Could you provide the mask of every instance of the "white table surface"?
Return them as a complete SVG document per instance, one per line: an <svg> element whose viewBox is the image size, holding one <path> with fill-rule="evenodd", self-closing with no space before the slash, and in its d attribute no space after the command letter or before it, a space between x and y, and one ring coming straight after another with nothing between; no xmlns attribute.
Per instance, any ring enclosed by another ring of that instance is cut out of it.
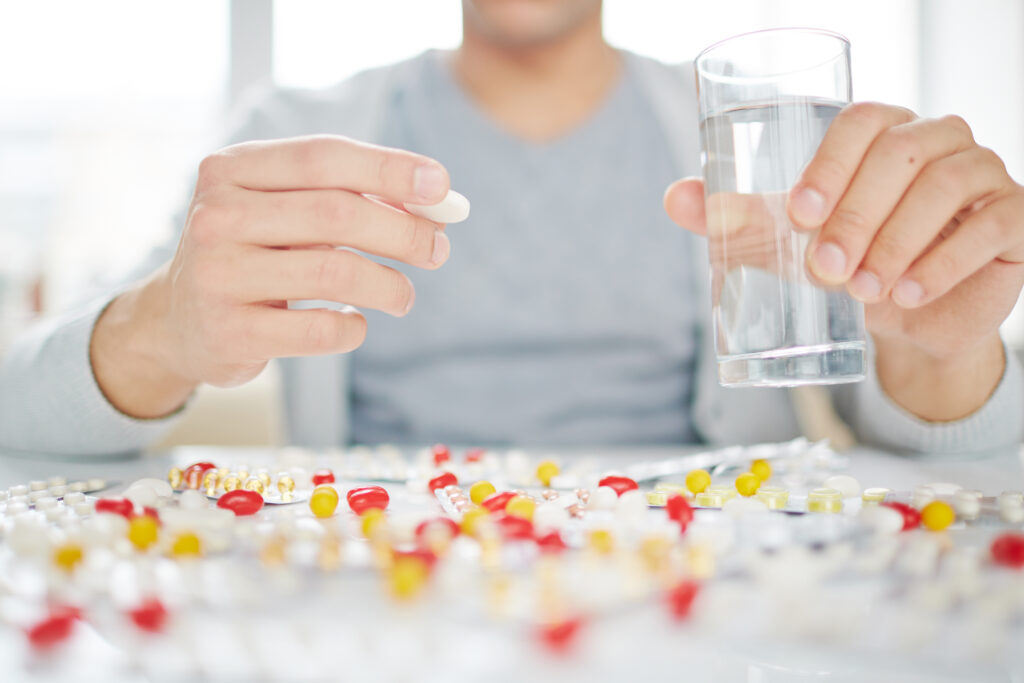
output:
<svg viewBox="0 0 1024 683"><path fill-rule="evenodd" d="M763 683L786 681L1024 681L1024 640L1020 662L942 661L909 653L867 657L811 642L789 646L724 643L705 636L694 627L670 625L659 605L644 605L613 618L593 621L571 657L557 658L541 653L521 630L500 624L481 627L481 623L447 624L425 643L421 635L436 614L416 609L390 614L352 603L352 610L338 616L330 634L317 634L318 648L336 648L339 680L451 680L524 681L545 680L732 681ZM227 665L212 666L204 674L181 679L138 664L159 656L159 649L140 641L139 649L130 653L117 649L89 627L81 628L57 658L37 658L27 649L22 632L0 625L0 682L62 681L114 683L157 680L289 680L289 654L297 651L286 640L264 634L253 638L267 638L255 667L233 676L230 664L233 652L216 650L207 654L213 660L227 660ZM980 458L897 456L866 449L849 451L850 471L864 485L906 490L928 482L947 481L993 494L1009 489L1024 489L1024 453ZM134 458L69 460L0 455L0 488L60 474L71 480L98 477L126 484L142 476L164 477L172 461L167 453ZM680 455L693 449L632 448L587 452L612 462ZM352 671L345 664L359 659L379 662L380 671ZM252 449L245 457L254 464L272 453ZM366 635L388 633L386 638Z"/></svg>

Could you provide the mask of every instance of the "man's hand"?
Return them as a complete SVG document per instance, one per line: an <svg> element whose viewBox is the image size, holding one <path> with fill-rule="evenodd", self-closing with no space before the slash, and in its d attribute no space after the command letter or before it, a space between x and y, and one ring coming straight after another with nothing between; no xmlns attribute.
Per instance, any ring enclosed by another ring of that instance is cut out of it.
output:
<svg viewBox="0 0 1024 683"><path fill-rule="evenodd" d="M151 418L173 412L199 383L230 387L254 378L271 358L348 352L361 345L366 333L366 319L356 310L287 310L288 300L319 299L376 309L398 316L406 315L415 301L413 286L405 275L350 250L356 250L433 270L449 258L449 241L442 226L398 209L402 202L433 204L444 198L449 186L448 174L438 162L411 153L364 144L332 135L238 144L204 158L179 246L173 260L142 285L117 298L100 318L94 331L90 354L97 381L111 402L126 414Z"/></svg>
<svg viewBox="0 0 1024 683"><path fill-rule="evenodd" d="M983 405L1001 377L1005 361L997 330L1019 297L1024 276L1024 189L1010 178L997 154L976 144L968 126L961 118L920 119L905 109L872 103L859 103L846 107L831 124L816 154L787 197L788 217L798 229L817 231L806 253L808 270L824 284L845 286L852 296L866 303L867 322L876 344L878 377L890 396L909 411L927 420L961 419ZM703 187L699 180L685 179L670 186L665 197L666 210L677 223L702 235L706 230Z"/></svg>

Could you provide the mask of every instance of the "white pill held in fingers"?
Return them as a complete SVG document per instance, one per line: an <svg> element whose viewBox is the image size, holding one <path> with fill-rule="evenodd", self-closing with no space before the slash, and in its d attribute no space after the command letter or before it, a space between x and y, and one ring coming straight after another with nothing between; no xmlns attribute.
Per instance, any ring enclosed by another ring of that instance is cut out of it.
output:
<svg viewBox="0 0 1024 683"><path fill-rule="evenodd" d="M439 223L451 224L461 222L468 218L470 211L470 203L466 197L450 189L446 196L441 202L431 205L423 205L404 202L404 206L409 213Z"/></svg>

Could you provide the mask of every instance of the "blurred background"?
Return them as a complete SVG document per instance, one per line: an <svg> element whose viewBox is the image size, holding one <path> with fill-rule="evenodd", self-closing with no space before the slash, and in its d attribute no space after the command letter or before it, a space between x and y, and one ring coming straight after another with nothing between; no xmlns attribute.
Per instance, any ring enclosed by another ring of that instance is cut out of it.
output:
<svg viewBox="0 0 1024 683"><path fill-rule="evenodd" d="M202 156L220 146L227 114L247 88L268 82L287 87L315 88L330 85L361 69L405 58L432 47L453 48L461 37L459 0L90 0L0 0L0 349L35 316L58 311L127 271L172 230L171 216L188 201L190 177ZM1000 153L1017 182L1024 180L1024 3L1020 0L685 0L605 0L605 30L612 44L670 62L689 61L704 46L735 33L775 26L816 26L844 33L852 42L854 97L903 105L927 116L958 112L973 126L977 140ZM251 433L256 441L279 439L279 429L267 387L275 381L272 373L245 392L267 411L263 426ZM1003 329L1016 348L1024 348L1024 307L1019 306Z"/></svg>

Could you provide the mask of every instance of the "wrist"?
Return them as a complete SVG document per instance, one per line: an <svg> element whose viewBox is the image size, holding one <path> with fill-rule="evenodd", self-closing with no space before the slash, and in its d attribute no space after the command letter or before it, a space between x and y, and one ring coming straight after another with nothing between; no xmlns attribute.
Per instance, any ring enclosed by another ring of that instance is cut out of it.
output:
<svg viewBox="0 0 1024 683"><path fill-rule="evenodd" d="M956 356L937 357L903 340L875 338L875 364L879 385L897 405L919 418L931 422L947 422L966 418L984 406L1001 381L1006 365L1004 346L997 332Z"/></svg>
<svg viewBox="0 0 1024 683"><path fill-rule="evenodd" d="M142 284L122 294L112 301L98 318L93 330L89 353L94 376L100 389L111 404L121 412L134 418L147 419L165 417L179 410L198 384L176 371L172 350L174 343L165 327L166 307L162 305L161 273Z"/></svg>

